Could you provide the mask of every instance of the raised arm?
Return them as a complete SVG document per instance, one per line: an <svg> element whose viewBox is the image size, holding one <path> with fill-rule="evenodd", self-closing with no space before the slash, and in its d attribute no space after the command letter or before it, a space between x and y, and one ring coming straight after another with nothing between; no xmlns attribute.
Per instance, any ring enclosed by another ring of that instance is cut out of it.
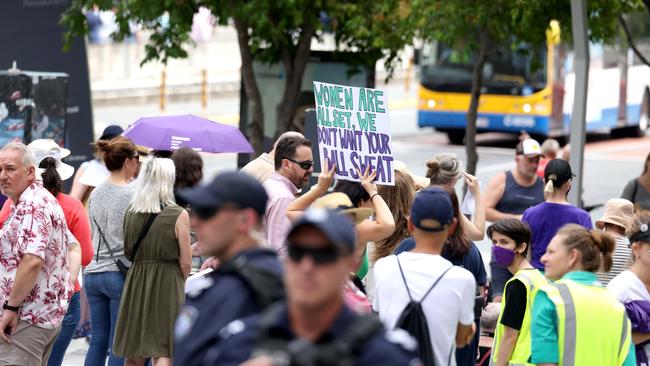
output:
<svg viewBox="0 0 650 366"><path fill-rule="evenodd" d="M370 173L369 167L364 174L357 172L361 178L361 184L369 195L375 211L375 221L365 220L357 226L357 233L359 242L378 241L384 239L392 234L395 229L395 222L389 207L384 200L378 193L377 186L374 182L376 176L376 172Z"/></svg>
<svg viewBox="0 0 650 366"><path fill-rule="evenodd" d="M465 234L472 240L477 241L483 240L485 233L485 225L486 219L485 204L482 198L478 180L476 177L467 173L463 173L467 185L469 190L475 196L475 203L474 212L471 222L465 215L461 215L463 221Z"/></svg>
<svg viewBox="0 0 650 366"><path fill-rule="evenodd" d="M290 203L287 209L287 216L290 221L296 221L309 206L317 199L321 196L324 195L332 184L336 170L336 165L334 164L330 169L320 173L318 183L308 192L307 192Z"/></svg>

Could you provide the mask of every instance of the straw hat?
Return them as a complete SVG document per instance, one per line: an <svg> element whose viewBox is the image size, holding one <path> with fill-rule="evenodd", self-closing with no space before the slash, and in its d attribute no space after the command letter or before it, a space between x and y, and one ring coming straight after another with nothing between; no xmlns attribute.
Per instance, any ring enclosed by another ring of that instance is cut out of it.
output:
<svg viewBox="0 0 650 366"><path fill-rule="evenodd" d="M339 192L333 192L317 199L311 206L315 208L334 209L341 209L341 212L345 214L352 214L355 218L355 223L358 224L370 216L374 214L374 209L368 208L357 208L353 206L351 200L346 194Z"/></svg>
<svg viewBox="0 0 650 366"><path fill-rule="evenodd" d="M620 226L626 230L632 221L634 214L634 204L626 199L616 198L608 201L607 203L602 217L596 221L596 227L602 230L606 223Z"/></svg>

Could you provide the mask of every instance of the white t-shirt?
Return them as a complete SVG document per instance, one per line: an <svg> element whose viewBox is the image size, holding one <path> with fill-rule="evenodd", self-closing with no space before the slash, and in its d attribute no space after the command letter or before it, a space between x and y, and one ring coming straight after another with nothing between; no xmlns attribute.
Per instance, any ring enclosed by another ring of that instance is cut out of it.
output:
<svg viewBox="0 0 650 366"><path fill-rule="evenodd" d="M631 301L650 301L650 295L647 289L641 280L632 272L626 269L608 283L607 288L621 303L625 304ZM645 345L644 349L649 359L650 359L650 345Z"/></svg>
<svg viewBox="0 0 650 366"><path fill-rule="evenodd" d="M458 323L470 326L474 321L474 313L473 309L476 285L473 275L468 271L460 267L452 267L421 304L427 320L432 346L435 356L437 365L456 365L455 356L455 338ZM381 259L376 262L374 269L375 281L374 302L373 306L382 321L388 329L394 329L402 312L410 300L399 269L396 256L392 255ZM439 255L405 252L398 255L411 295L415 301L420 301L426 292L440 276L440 275L453 264Z"/></svg>

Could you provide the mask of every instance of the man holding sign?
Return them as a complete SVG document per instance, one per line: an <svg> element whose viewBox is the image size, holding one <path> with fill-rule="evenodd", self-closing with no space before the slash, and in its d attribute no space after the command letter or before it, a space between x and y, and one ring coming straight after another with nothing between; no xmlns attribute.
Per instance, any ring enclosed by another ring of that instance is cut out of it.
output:
<svg viewBox="0 0 650 366"><path fill-rule="evenodd" d="M378 173L376 184L394 185L394 167L392 153L390 145L390 122L386 105L386 98L383 91L374 89L353 87L314 82L314 89L319 149L322 168L326 166L324 162L328 162L330 167L336 164L336 178L353 181L361 181L357 171L365 171L369 167L371 171Z"/></svg>

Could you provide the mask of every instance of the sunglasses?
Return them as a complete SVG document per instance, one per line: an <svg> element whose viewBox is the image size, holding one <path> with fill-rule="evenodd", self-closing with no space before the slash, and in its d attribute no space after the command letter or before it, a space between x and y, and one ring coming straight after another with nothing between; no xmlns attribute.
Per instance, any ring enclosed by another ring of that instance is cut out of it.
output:
<svg viewBox="0 0 650 366"><path fill-rule="evenodd" d="M314 164L314 162L309 160L305 161L297 161L293 159L286 157L286 159L298 165L303 169L305 170L309 170Z"/></svg>
<svg viewBox="0 0 650 366"><path fill-rule="evenodd" d="M308 255L316 265L324 265L333 263L340 257L340 253L335 247L315 248L306 247L299 244L289 243L288 248L288 255L289 259L296 263L300 263L305 256Z"/></svg>

